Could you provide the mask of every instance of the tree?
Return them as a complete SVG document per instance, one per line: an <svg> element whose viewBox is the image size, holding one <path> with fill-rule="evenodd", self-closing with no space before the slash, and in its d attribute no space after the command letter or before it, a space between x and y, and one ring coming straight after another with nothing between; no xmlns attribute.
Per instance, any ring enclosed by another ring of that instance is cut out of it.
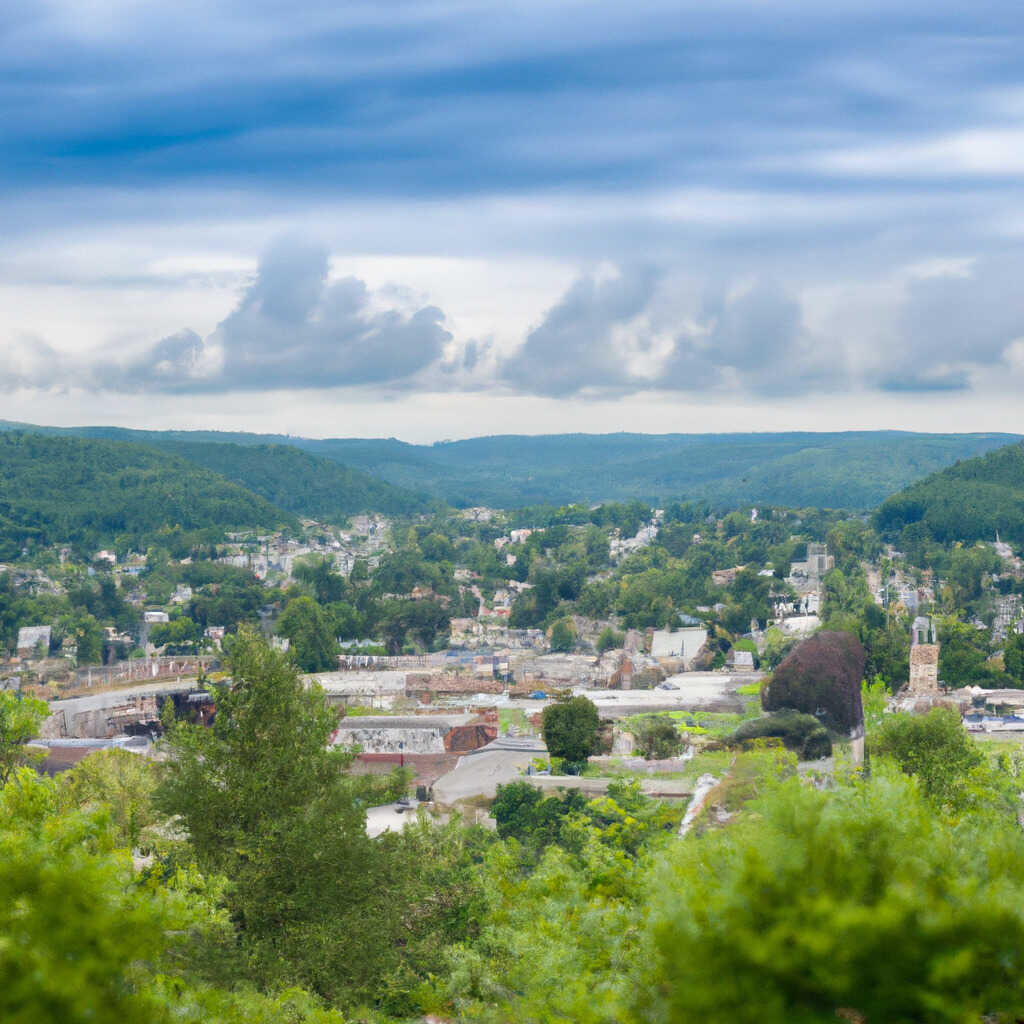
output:
<svg viewBox="0 0 1024 1024"><path fill-rule="evenodd" d="M152 799L157 780L153 761L126 750L114 748L97 751L57 778L57 802L64 808L106 808L109 814L112 831L118 846L133 848L138 846L142 829L153 822L154 814Z"/></svg>
<svg viewBox="0 0 1024 1024"><path fill-rule="evenodd" d="M303 596L290 601L278 620L276 626L277 633L289 639L295 661L305 672L319 672L328 671L337 667L338 646L331 617L311 597Z"/></svg>
<svg viewBox="0 0 1024 1024"><path fill-rule="evenodd" d="M46 752L40 751L37 757L25 745L38 735L39 728L49 715L49 707L45 702L3 689L0 693L0 787L5 785L17 767L40 759Z"/></svg>
<svg viewBox="0 0 1024 1024"><path fill-rule="evenodd" d="M611 650L621 648L625 641L625 634L616 631L609 626L603 629L597 640L596 648L599 655Z"/></svg>
<svg viewBox="0 0 1024 1024"><path fill-rule="evenodd" d="M380 783L345 772L353 755L328 745L338 719L318 687L305 685L290 658L271 650L251 631L241 631L229 655L231 682L212 685L218 711L211 727L178 723L166 734L170 758L154 800L159 810L180 817L202 870L224 874L232 881L225 896L246 971L253 982L271 990L301 983L335 1004L379 997L384 976L402 962L404 945L438 923L430 906L421 906L403 887L403 898L392 898L397 886L408 883L386 845L367 838L364 807L373 800Z"/></svg>
<svg viewBox="0 0 1024 1024"><path fill-rule="evenodd" d="M600 723L597 706L585 697L571 697L546 706L542 715L542 730L544 741L551 756L561 758L573 765L585 764L591 754L596 752Z"/></svg>
<svg viewBox="0 0 1024 1024"><path fill-rule="evenodd" d="M863 647L855 636L844 632L822 631L804 641L779 666L772 677L761 689L762 706L768 711L791 709L818 716L831 728L845 733L863 726L861 691L865 660Z"/></svg>
<svg viewBox="0 0 1024 1024"><path fill-rule="evenodd" d="M872 755L891 757L905 774L916 776L925 795L938 805L958 809L964 806L969 797L968 784L971 774L982 765L984 758L975 741L965 732L958 713L948 708L934 708L925 715L896 714L886 716L872 737L871 750Z"/></svg>
<svg viewBox="0 0 1024 1024"><path fill-rule="evenodd" d="M333 560L326 556L313 555L297 561L293 570L294 576L311 589L316 600L322 605L342 600L345 592L345 582L343 577L337 572Z"/></svg>
<svg viewBox="0 0 1024 1024"><path fill-rule="evenodd" d="M550 646L552 651L564 653L572 650L575 645L576 636L570 620L560 619L552 627L551 631Z"/></svg>

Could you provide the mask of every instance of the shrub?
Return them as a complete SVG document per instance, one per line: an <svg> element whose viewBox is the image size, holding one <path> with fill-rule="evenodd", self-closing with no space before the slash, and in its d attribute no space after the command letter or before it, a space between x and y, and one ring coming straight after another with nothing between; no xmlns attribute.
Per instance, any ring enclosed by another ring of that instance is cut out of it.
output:
<svg viewBox="0 0 1024 1024"><path fill-rule="evenodd" d="M636 740L637 750L645 759L664 759L678 756L683 746L683 738L672 720L662 716L646 716L632 725L631 730Z"/></svg>
<svg viewBox="0 0 1024 1024"><path fill-rule="evenodd" d="M784 711L742 723L735 731L729 742L736 743L759 738L770 737L780 738L787 749L795 751L803 760L812 760L830 756L833 750L828 732L814 716L794 711Z"/></svg>

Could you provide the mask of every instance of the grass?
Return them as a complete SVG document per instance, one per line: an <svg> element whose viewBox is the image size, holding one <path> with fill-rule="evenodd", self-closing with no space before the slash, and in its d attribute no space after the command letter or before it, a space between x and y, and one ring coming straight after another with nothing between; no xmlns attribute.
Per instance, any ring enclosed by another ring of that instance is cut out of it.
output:
<svg viewBox="0 0 1024 1024"><path fill-rule="evenodd" d="M499 717L499 734L508 733L510 725L514 725L522 734L533 734L535 731L531 725L528 718L523 710L517 709L500 708L498 713Z"/></svg>

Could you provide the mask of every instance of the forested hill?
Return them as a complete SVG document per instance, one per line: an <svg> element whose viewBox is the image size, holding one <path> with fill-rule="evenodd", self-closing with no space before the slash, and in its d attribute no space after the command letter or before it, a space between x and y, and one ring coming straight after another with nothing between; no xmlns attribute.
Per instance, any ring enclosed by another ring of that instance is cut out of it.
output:
<svg viewBox="0 0 1024 1024"><path fill-rule="evenodd" d="M0 433L0 559L16 557L26 545L70 542L86 550L121 542L142 548L160 530L200 531L211 539L229 528L268 528L297 524L291 516L250 491L176 455L150 447L126 443L23 433Z"/></svg>
<svg viewBox="0 0 1024 1024"><path fill-rule="evenodd" d="M246 446L288 445L379 478L399 488L430 496L460 507L482 504L498 507L641 499L653 502L702 497L721 507L754 503L858 509L876 508L885 498L909 484L951 464L1020 439L1010 434L920 434L889 431L832 433L644 434L497 436L418 446L393 439L308 439L282 435L169 431L134 431L111 427L57 428L26 427L31 430L155 443L219 444ZM231 476L259 491L259 476Z"/></svg>
<svg viewBox="0 0 1024 1024"><path fill-rule="evenodd" d="M861 509L875 508L887 495L942 467L1017 439L1013 434L930 435L890 432L822 434L593 435L499 436L425 446L408 445L394 440L292 440L304 448L354 466L369 468L382 478L407 486L415 483L456 506L480 504L509 507L540 503L642 499L654 502L683 498L704 498L722 507L753 503Z"/></svg>
<svg viewBox="0 0 1024 1024"><path fill-rule="evenodd" d="M1002 539L1024 545L1024 444L1018 442L977 457L959 462L893 495L883 503L876 516L879 531L894 539L910 526L914 541L933 539L944 544L958 541L993 540L997 531Z"/></svg>
<svg viewBox="0 0 1024 1024"><path fill-rule="evenodd" d="M353 514L371 511L395 515L407 515L427 511L433 502L424 495L392 485L370 475L288 445L244 445L212 442L167 440L154 442L163 450L169 451L245 487L281 508L298 515L329 522L341 522Z"/></svg>

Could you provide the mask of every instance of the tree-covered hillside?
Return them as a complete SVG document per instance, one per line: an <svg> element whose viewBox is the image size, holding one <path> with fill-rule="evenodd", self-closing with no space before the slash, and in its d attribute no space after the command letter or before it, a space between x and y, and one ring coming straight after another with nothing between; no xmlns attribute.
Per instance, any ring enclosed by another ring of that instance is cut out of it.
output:
<svg viewBox="0 0 1024 1024"><path fill-rule="evenodd" d="M162 449L169 451L251 490L279 507L295 514L329 522L340 522L353 514L371 511L401 515L425 512L432 502L422 495L391 485L366 473L283 444L247 446L235 444L173 440L157 442Z"/></svg>
<svg viewBox="0 0 1024 1024"><path fill-rule="evenodd" d="M1024 443L1015 443L975 458L959 462L893 495L883 503L877 514L877 524L879 531L893 538L907 529L916 527L919 540L933 539L941 543L960 541L992 540L998 532L1002 539L1019 544L1024 543Z"/></svg>
<svg viewBox="0 0 1024 1024"><path fill-rule="evenodd" d="M395 486L463 507L481 504L509 508L541 504L641 500L657 504L682 499L705 499L721 509L746 504L772 504L800 507L870 509L901 488L955 462L1020 439L1010 434L920 434L891 431L828 433L529 435L492 436L430 445L409 444L395 439L311 439L281 435L170 431L138 431L107 427L60 428L24 427L34 431L120 439L148 443L212 443L248 446L287 445L375 476ZM251 477L231 476L260 493L258 473ZM0 430L24 425L0 423Z"/></svg>
<svg viewBox="0 0 1024 1024"><path fill-rule="evenodd" d="M296 444L349 465L366 468L398 485L419 485L454 505L488 504L500 507L637 499L653 502L700 498L722 507L753 503L859 509L875 508L885 497L906 484L957 460L1018 439L1012 435L973 434L933 435L892 432L853 432L828 434L572 435L486 437L429 446L410 445L394 440L292 440Z"/></svg>
<svg viewBox="0 0 1024 1024"><path fill-rule="evenodd" d="M238 527L271 527L295 523L289 515L260 497L206 469L200 468L173 454L134 444L22 433L0 433L0 558L16 557L26 545L69 542L88 549L120 541L139 546L161 529L179 527L185 531L218 531Z"/></svg>

